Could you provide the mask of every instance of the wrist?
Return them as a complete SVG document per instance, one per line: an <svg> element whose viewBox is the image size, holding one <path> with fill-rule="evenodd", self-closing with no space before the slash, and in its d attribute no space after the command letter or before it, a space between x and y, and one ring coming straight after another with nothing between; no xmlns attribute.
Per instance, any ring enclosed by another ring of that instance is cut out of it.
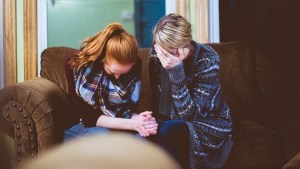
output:
<svg viewBox="0 0 300 169"><path fill-rule="evenodd" d="M135 119L138 115L137 113L133 113L131 117L131 119Z"/></svg>
<svg viewBox="0 0 300 169"><path fill-rule="evenodd" d="M139 126L134 119L128 119L129 121L129 129L134 131L138 131L139 130Z"/></svg>

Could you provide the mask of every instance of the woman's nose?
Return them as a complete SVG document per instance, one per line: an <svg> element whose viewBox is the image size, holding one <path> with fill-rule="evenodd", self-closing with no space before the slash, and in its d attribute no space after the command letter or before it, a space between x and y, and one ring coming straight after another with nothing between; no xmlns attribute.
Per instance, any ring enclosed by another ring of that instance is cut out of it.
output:
<svg viewBox="0 0 300 169"><path fill-rule="evenodd" d="M114 76L117 80L118 78L119 80L120 74L114 74Z"/></svg>

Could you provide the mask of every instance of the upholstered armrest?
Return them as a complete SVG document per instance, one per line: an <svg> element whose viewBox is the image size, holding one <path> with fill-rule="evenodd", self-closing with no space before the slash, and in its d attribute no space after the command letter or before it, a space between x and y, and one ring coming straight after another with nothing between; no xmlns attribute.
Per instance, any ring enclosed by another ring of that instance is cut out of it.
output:
<svg viewBox="0 0 300 169"><path fill-rule="evenodd" d="M0 91L0 108L1 112L0 117L0 124L2 131L14 140L15 148L16 161L20 161L25 158L32 157L37 157L41 151L62 140L63 132L68 123L67 115L72 112L69 99L64 91L51 81L41 78L35 78L37 79L30 80L6 87Z"/></svg>

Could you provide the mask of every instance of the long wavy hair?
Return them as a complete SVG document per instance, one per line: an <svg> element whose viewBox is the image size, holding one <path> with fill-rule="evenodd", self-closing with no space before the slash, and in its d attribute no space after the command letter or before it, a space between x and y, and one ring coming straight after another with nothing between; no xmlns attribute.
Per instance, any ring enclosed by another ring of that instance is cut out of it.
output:
<svg viewBox="0 0 300 169"><path fill-rule="evenodd" d="M135 63L138 58L138 45L136 40L134 36L125 31L122 25L118 23L112 23L107 26L102 32L98 32L96 35L86 38L81 44L81 49L71 58L70 63L70 67L77 68L77 72L81 67L100 59L103 62L112 59L123 65L131 64Z"/></svg>

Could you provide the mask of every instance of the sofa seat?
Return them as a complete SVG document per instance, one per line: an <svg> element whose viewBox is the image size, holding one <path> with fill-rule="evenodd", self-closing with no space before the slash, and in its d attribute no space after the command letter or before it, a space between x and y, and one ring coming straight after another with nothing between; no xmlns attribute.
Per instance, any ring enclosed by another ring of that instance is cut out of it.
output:
<svg viewBox="0 0 300 169"><path fill-rule="evenodd" d="M256 122L248 120L234 120L234 128L233 137L234 145L230 156L224 169L229 169L233 168L240 169L273 169L277 168L282 165L283 161L283 150L280 145L280 140L279 142L278 135L274 131Z"/></svg>

